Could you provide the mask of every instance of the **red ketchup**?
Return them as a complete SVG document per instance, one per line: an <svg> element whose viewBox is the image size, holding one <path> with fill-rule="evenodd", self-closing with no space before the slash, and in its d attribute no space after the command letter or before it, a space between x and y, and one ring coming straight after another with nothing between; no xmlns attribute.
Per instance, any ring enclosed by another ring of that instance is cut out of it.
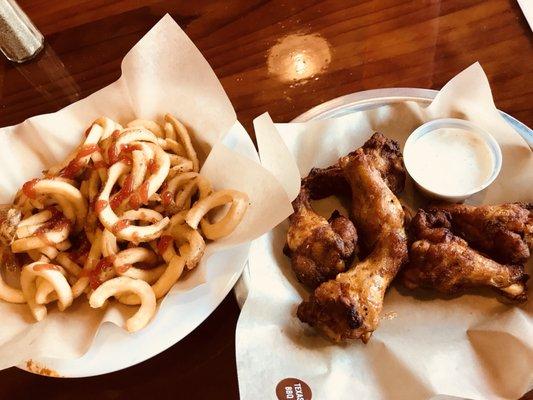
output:
<svg viewBox="0 0 533 400"><path fill-rule="evenodd" d="M78 153L76 158L82 158L90 155L98 151L101 151L100 147L96 144L91 144L93 145L84 145L80 150Z"/></svg>
<svg viewBox="0 0 533 400"><path fill-rule="evenodd" d="M95 202L94 209L97 214L101 212L103 209L107 207L108 203L106 200L98 200Z"/></svg>
<svg viewBox="0 0 533 400"><path fill-rule="evenodd" d="M147 202L148 202L148 197L149 181L145 181L139 188L138 191L140 198L141 203L143 204Z"/></svg>
<svg viewBox="0 0 533 400"><path fill-rule="evenodd" d="M92 168L95 169L106 168L108 167L105 161L101 160L94 163L93 162Z"/></svg>
<svg viewBox="0 0 533 400"><path fill-rule="evenodd" d="M133 161L130 155L128 154L121 154L118 160L118 161L122 162L127 165L130 166L132 165Z"/></svg>
<svg viewBox="0 0 533 400"><path fill-rule="evenodd" d="M141 146L137 144L126 144L121 146L121 153L131 153L136 150L142 150Z"/></svg>
<svg viewBox="0 0 533 400"><path fill-rule="evenodd" d="M70 179L76 176L79 172L85 165L81 160L81 159L90 155L93 153L101 150L99 146L95 144L91 145L86 145L81 148L74 159L61 171L60 176Z"/></svg>
<svg viewBox="0 0 533 400"><path fill-rule="evenodd" d="M161 236L157 244L157 247L160 253L161 254L165 253L169 246L172 242L173 239L172 236L168 235L165 235Z"/></svg>
<svg viewBox="0 0 533 400"><path fill-rule="evenodd" d="M109 273L112 269L115 258L115 256L110 256L99 260L95 267L91 270L88 274L90 285L90 287L94 290L100 286L106 279L105 275Z"/></svg>
<svg viewBox="0 0 533 400"><path fill-rule="evenodd" d="M138 193L133 193L130 198L129 200L129 204L132 209L137 210L140 208L140 199Z"/></svg>
<svg viewBox="0 0 533 400"><path fill-rule="evenodd" d="M148 195L149 181L145 181L136 191L136 192L132 194L130 198L129 203L132 208L136 210L140 208L141 205L146 203L148 200Z"/></svg>
<svg viewBox="0 0 533 400"><path fill-rule="evenodd" d="M64 177L70 179L74 177L80 170L83 166L83 164L77 159L73 159L67 166L67 167L60 172L59 176Z"/></svg>
<svg viewBox="0 0 533 400"><path fill-rule="evenodd" d="M118 161L119 157L119 150L118 150L116 145L112 144L111 144L108 149L108 157L109 163L110 165L115 163Z"/></svg>
<svg viewBox="0 0 533 400"><path fill-rule="evenodd" d="M124 264L115 268L116 272L119 274L124 274L131 266L131 264Z"/></svg>
<svg viewBox="0 0 533 400"><path fill-rule="evenodd" d="M94 124L93 124L87 128L84 133L84 135L86 138L89 134Z"/></svg>
<svg viewBox="0 0 533 400"><path fill-rule="evenodd" d="M158 166L155 161L154 159L150 159L149 163L148 164L148 171L152 174L153 174L158 170Z"/></svg>
<svg viewBox="0 0 533 400"><path fill-rule="evenodd" d="M130 225L130 221L125 219L122 219L113 225L111 231L115 234L119 233L121 231Z"/></svg>
<svg viewBox="0 0 533 400"><path fill-rule="evenodd" d="M128 166L132 164L131 153L135 150L140 150L143 148L137 144L126 144L118 146L113 142L108 149L108 156L109 164L113 164L119 161L125 162ZM118 131L115 131L112 136L113 140L116 140L120 134Z"/></svg>
<svg viewBox="0 0 533 400"><path fill-rule="evenodd" d="M48 270L53 270L60 271L61 269L57 266L53 264L41 264L34 266L33 269L36 272Z"/></svg>
<svg viewBox="0 0 533 400"><path fill-rule="evenodd" d="M167 190L164 190L161 195L162 204L163 206L167 206L172 202L173 198L173 196L171 192Z"/></svg>
<svg viewBox="0 0 533 400"><path fill-rule="evenodd" d="M110 204L112 208L114 210L120 206L120 204L129 197L133 190L132 188L133 182L133 177L131 174L127 176L121 189L115 194L111 200Z"/></svg>
<svg viewBox="0 0 533 400"><path fill-rule="evenodd" d="M39 179L33 179L23 184L22 191L28 198L33 199L37 198L37 194L35 190L35 185L41 180Z"/></svg>

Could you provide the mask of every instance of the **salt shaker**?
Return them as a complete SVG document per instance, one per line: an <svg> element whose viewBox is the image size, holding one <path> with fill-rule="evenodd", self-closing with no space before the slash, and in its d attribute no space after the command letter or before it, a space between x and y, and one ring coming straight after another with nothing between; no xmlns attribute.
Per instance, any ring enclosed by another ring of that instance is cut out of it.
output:
<svg viewBox="0 0 533 400"><path fill-rule="evenodd" d="M43 36L33 24L28 17L14 0L0 0L0 50L9 60L20 63L32 58L44 47L44 40Z"/></svg>

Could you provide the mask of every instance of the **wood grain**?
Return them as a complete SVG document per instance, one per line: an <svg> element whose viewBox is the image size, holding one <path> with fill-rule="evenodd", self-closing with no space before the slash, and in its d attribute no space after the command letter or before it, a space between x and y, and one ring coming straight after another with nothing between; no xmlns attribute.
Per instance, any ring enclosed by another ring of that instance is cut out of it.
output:
<svg viewBox="0 0 533 400"><path fill-rule="evenodd" d="M251 133L252 119L267 110L276 121L288 121L317 104L351 92L384 87L418 87L439 89L454 75L475 61L480 61L489 78L497 106L533 127L533 69L532 34L515 0L398 0L348 1L281 0L273 1L243 0L210 1L68 0L19 0L20 5L46 36L46 50L29 64L16 65L0 60L0 126L16 124L33 115L55 111L111 83L120 76L120 61L131 47L167 12L173 16L199 48L216 72L235 107L240 120ZM28 398L29 393L41 393L41 398L66 399L125 399L150 398L156 389L160 398L197 399L238 399L234 352L234 333L238 310L231 294L209 319L183 341L157 357L124 371L97 378L63 381L35 377L15 369L0 372L0 398ZM283 69L286 59L295 61Z"/></svg>

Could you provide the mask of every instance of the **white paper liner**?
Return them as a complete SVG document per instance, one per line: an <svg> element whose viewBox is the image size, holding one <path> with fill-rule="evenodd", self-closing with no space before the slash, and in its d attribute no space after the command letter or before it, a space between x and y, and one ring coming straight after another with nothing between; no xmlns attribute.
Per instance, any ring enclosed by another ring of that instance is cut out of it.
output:
<svg viewBox="0 0 533 400"><path fill-rule="evenodd" d="M311 387L314 399L364 399L425 400L437 395L450 395L474 399L517 399L533 386L533 295L530 284L528 303L516 306L499 303L493 295L467 294L451 298L435 295L430 291L410 292L397 282L386 295L382 322L367 345L357 342L341 345L332 344L296 318L296 307L308 294L296 280L288 258L282 254L288 223L284 222L253 244L250 259L250 292L238 322L236 347L241 399L274 398L276 385L284 378L294 377L304 381ZM451 80L441 91L429 107L425 108L414 102L407 102L354 113L335 119L275 125L288 149L294 157L303 177L314 167L325 167L362 144L376 131L399 141L402 146L410 133L424 122L439 117L457 117L470 120L489 131L497 140L502 148L503 164L499 177L488 189L467 201L474 204L493 204L518 201L533 201L533 154L523 139L504 121L494 105L487 78L479 64L474 64ZM417 206L410 178L402 198L412 205ZM274 139L260 147L260 154L280 152ZM330 199L317 202L317 209L340 208L340 204ZM294 194L295 186L289 188L288 193ZM266 123L255 128L267 129ZM528 267L531 275L531 260Z"/></svg>
<svg viewBox="0 0 533 400"><path fill-rule="evenodd" d="M216 305L230 289L243 267L242 252L225 252L226 257L210 257L232 246L250 241L268 231L289 215L292 210L286 192L272 174L260 165L251 140L237 142L234 135L247 135L237 120L234 109L212 69L191 41L170 16L166 15L141 39L123 59L121 79L103 89L55 113L33 117L18 125L0 129L0 203L10 203L17 189L26 181L34 177L39 177L42 170L64 158L81 142L85 129L98 117L107 116L122 123L138 118L161 120L167 111L180 119L192 132L193 140L208 156L200 172L212 182L215 189L232 188L248 193L250 206L242 222L231 235L217 242L209 244L200 265L177 284L160 306L154 322L173 312L165 304L178 304L181 313L186 313L188 323L193 320L196 325L187 327L187 333L201 322L190 317L196 314L207 315L205 304L195 301L199 296L212 296L210 285L204 285L209 268L225 270L227 274L218 274L218 279L225 279L227 285L219 281L216 286L221 289L210 303ZM102 323L108 321L123 327L125 321L138 308L112 304L106 309L92 310L86 299L82 298L65 312L58 312L55 305L48 307L48 317L40 323L35 323L26 305L17 305L0 302L1 325L0 330L0 370L32 358L77 358L87 351ZM141 353L146 349L133 349ZM175 324L181 323L177 317Z"/></svg>

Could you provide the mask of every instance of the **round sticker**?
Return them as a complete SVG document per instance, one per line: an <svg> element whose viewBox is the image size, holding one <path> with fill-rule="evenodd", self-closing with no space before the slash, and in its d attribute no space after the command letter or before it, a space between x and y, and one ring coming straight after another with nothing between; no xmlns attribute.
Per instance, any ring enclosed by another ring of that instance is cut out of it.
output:
<svg viewBox="0 0 533 400"><path fill-rule="evenodd" d="M295 378L285 378L278 383L276 387L276 395L279 400L312 400L312 393L310 387L306 383L299 379Z"/></svg>

